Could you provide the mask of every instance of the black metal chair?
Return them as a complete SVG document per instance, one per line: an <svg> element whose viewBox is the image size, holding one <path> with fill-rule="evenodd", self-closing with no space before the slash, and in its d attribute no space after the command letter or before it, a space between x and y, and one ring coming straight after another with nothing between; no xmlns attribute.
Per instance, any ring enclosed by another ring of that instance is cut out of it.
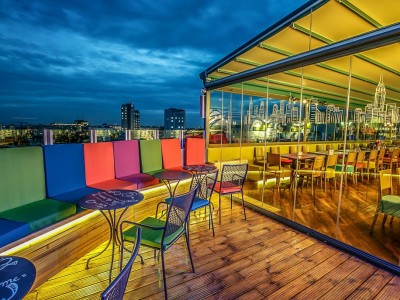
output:
<svg viewBox="0 0 400 300"><path fill-rule="evenodd" d="M126 265L120 273L101 295L101 299L104 300L112 299L113 300L121 300L123 299L126 287L128 281L132 266L138 254L138 253L140 247L142 230L141 227L137 228L135 245L130 258ZM122 261L122 253L121 255L121 263Z"/></svg>
<svg viewBox="0 0 400 300"><path fill-rule="evenodd" d="M138 227L142 227L142 237L141 244L145 246L159 251L158 260L161 253L161 258L163 278L165 299L168 298L167 291L164 256L164 252L170 248L182 235L185 237L193 273L195 270L190 249L189 231L187 229L187 222L194 198L197 192L197 187L187 193L175 197L170 204L165 221L163 220L152 217L148 217L140 222L122 221L120 227L122 240L121 245L121 258L123 255L123 249L127 250L124 245L127 242L131 243L135 241L136 237L136 231ZM124 232L123 230L123 225L135 225Z"/></svg>
<svg viewBox="0 0 400 300"><path fill-rule="evenodd" d="M229 164L223 165L221 175L221 180L215 184L214 191L219 194L219 224L221 224L221 195L230 195L231 201L231 210L232 208L232 195L236 193L241 193L243 211L244 213L244 219L246 219L246 215L244 203L243 191L243 187L246 177L248 169L248 163L244 163L242 164Z"/></svg>

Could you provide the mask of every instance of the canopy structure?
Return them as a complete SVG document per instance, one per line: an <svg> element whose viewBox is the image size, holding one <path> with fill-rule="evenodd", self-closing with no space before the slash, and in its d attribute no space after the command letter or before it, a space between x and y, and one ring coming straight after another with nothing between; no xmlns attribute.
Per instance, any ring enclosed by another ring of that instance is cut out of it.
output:
<svg viewBox="0 0 400 300"><path fill-rule="evenodd" d="M314 97L326 102L339 105L345 105L348 87L350 86L350 107L362 107L374 101L375 90L382 76L386 89L386 103L400 103L400 0L313 0L308 2L204 71L200 75L207 90L227 87L250 95L264 93L267 85L270 97L285 99L290 95L298 97L301 90L303 97ZM351 86L347 83L351 73Z"/></svg>

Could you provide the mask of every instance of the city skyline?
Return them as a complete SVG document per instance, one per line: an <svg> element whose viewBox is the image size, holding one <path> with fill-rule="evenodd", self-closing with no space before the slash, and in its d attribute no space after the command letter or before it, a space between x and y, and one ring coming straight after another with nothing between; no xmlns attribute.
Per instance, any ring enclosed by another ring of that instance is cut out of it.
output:
<svg viewBox="0 0 400 300"><path fill-rule="evenodd" d="M95 124L120 122L120 106L129 101L134 102L145 125L162 125L164 110L172 105L186 110L188 127L200 127L203 121L199 116L199 98L202 85L198 75L206 66L219 59L256 34L262 31L307 1L255 1L250 5L240 2L233 4L226 0L208 3L203 1L168 1L157 3L139 0L131 3L122 1L109 2L105 1L53 1L47 0L29 1L25 0L17 1L5 0L0 3L0 37L2 44L0 51L0 124L27 122L33 124L41 123L66 122L77 119L85 119Z"/></svg>

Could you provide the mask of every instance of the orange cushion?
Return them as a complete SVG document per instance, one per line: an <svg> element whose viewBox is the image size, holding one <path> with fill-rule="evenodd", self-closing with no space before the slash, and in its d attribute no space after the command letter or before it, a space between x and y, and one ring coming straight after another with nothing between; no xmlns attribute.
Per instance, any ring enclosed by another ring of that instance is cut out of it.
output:
<svg viewBox="0 0 400 300"><path fill-rule="evenodd" d="M115 174L114 167L113 147L112 142L103 142L99 143L84 143L84 159L85 167L86 185L91 186L97 183L114 179Z"/></svg>
<svg viewBox="0 0 400 300"><path fill-rule="evenodd" d="M205 141L204 139L196 138L188 138L186 139L185 150L185 164L188 165L204 164L205 162Z"/></svg>
<svg viewBox="0 0 400 300"><path fill-rule="evenodd" d="M162 139L161 142L162 153L163 167L164 169L168 169L180 167L182 166L182 158L180 144L180 140L178 139Z"/></svg>
<svg viewBox="0 0 400 300"><path fill-rule="evenodd" d="M217 182L215 185L214 190L219 193L221 194L236 193L241 191L241 186L236 185L230 182L223 182L221 187L221 182Z"/></svg>

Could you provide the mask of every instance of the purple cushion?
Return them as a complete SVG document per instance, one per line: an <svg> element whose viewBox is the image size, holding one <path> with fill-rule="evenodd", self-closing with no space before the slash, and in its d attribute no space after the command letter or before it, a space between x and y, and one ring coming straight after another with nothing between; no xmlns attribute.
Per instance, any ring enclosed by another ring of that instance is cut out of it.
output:
<svg viewBox="0 0 400 300"><path fill-rule="evenodd" d="M137 173L139 174L134 174L120 178L122 180L131 182L137 184L137 188L141 188L146 187L160 183L159 182L159 180L150 175L141 173Z"/></svg>
<svg viewBox="0 0 400 300"><path fill-rule="evenodd" d="M115 178L120 178L134 174L140 173L140 165L138 140L126 140L124 141L117 141L113 142L114 151L115 173Z"/></svg>

